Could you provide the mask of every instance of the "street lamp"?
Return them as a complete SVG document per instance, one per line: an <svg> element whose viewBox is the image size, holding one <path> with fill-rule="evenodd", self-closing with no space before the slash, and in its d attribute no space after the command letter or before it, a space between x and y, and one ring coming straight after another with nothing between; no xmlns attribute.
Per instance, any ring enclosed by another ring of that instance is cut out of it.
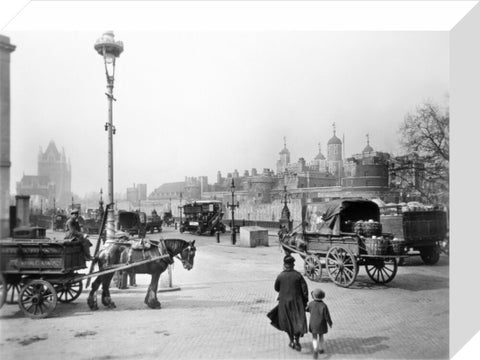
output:
<svg viewBox="0 0 480 360"><path fill-rule="evenodd" d="M232 198L232 202L231 204L227 202L227 208L228 206L231 210L231 218L232 216L231 223L231 240L233 245L237 244L236 243L236 239L235 224L234 214L235 208L239 207L239 204L237 200L237 204L234 204L234 200L235 186L233 177L232 176L231 189Z"/></svg>
<svg viewBox="0 0 480 360"><path fill-rule="evenodd" d="M115 235L115 227L114 210L113 206L114 202L113 177L113 134L115 134L115 128L113 125L112 100L116 100L113 95L115 68L116 59L123 51L123 43L120 41L115 41L113 31L106 31L95 43L94 48L104 59L105 70L107 82L107 93L105 93L108 99L108 121L105 125L105 129L108 133L108 199L110 206L107 207L106 234L106 241L114 241Z"/></svg>
<svg viewBox="0 0 480 360"><path fill-rule="evenodd" d="M288 186L284 185L284 205L281 213L280 224L280 225L286 227L284 228L290 232L292 229L292 224L290 220L290 218L291 214L287 204L290 202L288 196L289 198L289 195L287 191L287 187Z"/></svg>
<svg viewBox="0 0 480 360"><path fill-rule="evenodd" d="M180 197L178 209L179 209L179 217L180 229L182 226L182 208L183 210L182 205L182 192L180 192Z"/></svg>

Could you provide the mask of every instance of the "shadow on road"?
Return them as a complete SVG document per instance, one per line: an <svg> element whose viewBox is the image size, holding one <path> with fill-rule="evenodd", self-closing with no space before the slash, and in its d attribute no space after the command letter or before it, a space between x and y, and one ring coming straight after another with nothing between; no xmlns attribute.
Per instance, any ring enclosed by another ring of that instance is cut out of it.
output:
<svg viewBox="0 0 480 360"><path fill-rule="evenodd" d="M330 352L337 354L371 354L388 349L390 347L382 343L390 339L388 337L382 336L376 336L372 337L351 337L335 339L328 339L326 342L326 346L327 354Z"/></svg>
<svg viewBox="0 0 480 360"><path fill-rule="evenodd" d="M396 288L411 291L423 291L428 290L449 289L449 279L444 277L429 275L418 274L410 273L403 276L399 277L392 281L391 286Z"/></svg>

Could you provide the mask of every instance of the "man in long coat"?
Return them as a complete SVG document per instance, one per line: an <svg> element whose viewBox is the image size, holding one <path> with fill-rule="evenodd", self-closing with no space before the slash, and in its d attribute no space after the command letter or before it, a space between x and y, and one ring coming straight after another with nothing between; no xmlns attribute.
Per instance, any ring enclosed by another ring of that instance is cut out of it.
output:
<svg viewBox="0 0 480 360"><path fill-rule="evenodd" d="M308 302L308 288L305 280L301 274L293 268L295 260L292 256L288 255L284 257L284 270L278 276L274 284L275 291L279 292L278 301L279 299L278 310L278 328L288 333L290 341L289 346L297 351L301 351L301 346L299 342L299 337L302 337L307 331L307 322L305 313L305 309Z"/></svg>
<svg viewBox="0 0 480 360"><path fill-rule="evenodd" d="M72 209L71 213L70 211L71 216L66 224L67 231L66 229L65 239L73 239L75 238L81 243L85 259L90 262L93 258L90 254L90 248L92 244L85 235L81 232L81 228L78 221L78 216L79 214L78 209Z"/></svg>

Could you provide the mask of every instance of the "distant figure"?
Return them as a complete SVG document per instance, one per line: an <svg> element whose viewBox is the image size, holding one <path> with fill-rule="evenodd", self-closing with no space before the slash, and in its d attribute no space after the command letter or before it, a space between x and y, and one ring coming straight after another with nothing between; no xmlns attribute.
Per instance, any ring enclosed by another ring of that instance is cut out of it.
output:
<svg viewBox="0 0 480 360"><path fill-rule="evenodd" d="M70 217L66 224L67 229L65 239L77 239L81 243L83 250L84 256L87 261L92 261L93 257L90 254L90 248L92 244L88 239L81 231L80 225L78 221L78 216L79 214L78 209L72 209L70 213Z"/></svg>
<svg viewBox="0 0 480 360"><path fill-rule="evenodd" d="M307 323L305 311L308 301L308 287L306 282L302 275L294 269L294 264L295 260L292 256L288 255L284 257L284 270L278 276L275 282L274 287L275 291L279 292L278 301L278 329L287 332L290 341L289 346L297 351L301 351L301 346L298 339L303 336L307 331Z"/></svg>
<svg viewBox="0 0 480 360"><path fill-rule="evenodd" d="M312 334L313 355L314 359L318 359L318 353L323 354L325 350L324 343L324 336L328 331L327 323L331 328L333 323L331 319L328 307L323 301L325 294L323 290L317 288L312 291L312 296L313 300L307 305L306 311L310 312L310 320L309 329Z"/></svg>

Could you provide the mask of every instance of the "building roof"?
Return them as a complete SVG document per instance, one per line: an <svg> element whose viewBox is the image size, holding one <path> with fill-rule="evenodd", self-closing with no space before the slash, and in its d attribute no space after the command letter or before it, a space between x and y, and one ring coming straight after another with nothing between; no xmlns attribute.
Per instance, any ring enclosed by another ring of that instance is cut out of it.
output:
<svg viewBox="0 0 480 360"><path fill-rule="evenodd" d="M284 137L284 147L280 152L279 154L281 155L285 154L289 155L290 153L286 146L286 137Z"/></svg>
<svg viewBox="0 0 480 360"><path fill-rule="evenodd" d="M336 144L340 144L341 146L342 142L342 141L334 134L330 140L328 141L328 145Z"/></svg>
<svg viewBox="0 0 480 360"><path fill-rule="evenodd" d="M369 141L369 134L366 135L367 141L367 146L364 148L362 152L365 153L373 152L375 150L370 146Z"/></svg>
<svg viewBox="0 0 480 360"><path fill-rule="evenodd" d="M314 159L317 160L324 160L326 159L324 155L322 154L321 149L320 142L319 144L319 152Z"/></svg>
<svg viewBox="0 0 480 360"><path fill-rule="evenodd" d="M22 185L29 184L34 184L45 185L45 186L49 184L50 180L48 176L28 175L23 175L23 176L20 182Z"/></svg>
<svg viewBox="0 0 480 360"><path fill-rule="evenodd" d="M362 152L365 153L373 152L374 150L368 143L367 145L363 150Z"/></svg>
<svg viewBox="0 0 480 360"><path fill-rule="evenodd" d="M185 187L185 182L181 181L183 182L179 182L167 183L161 185L154 190L154 193L162 193L179 192L184 191Z"/></svg>

